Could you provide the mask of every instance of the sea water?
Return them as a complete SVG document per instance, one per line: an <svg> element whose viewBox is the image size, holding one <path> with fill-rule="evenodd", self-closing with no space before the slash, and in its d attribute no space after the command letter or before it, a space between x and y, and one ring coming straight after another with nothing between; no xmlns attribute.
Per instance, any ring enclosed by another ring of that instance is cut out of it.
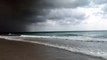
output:
<svg viewBox="0 0 107 60"><path fill-rule="evenodd" d="M59 31L53 32L55 31L51 32L53 31L49 32L35 32L23 33L21 34L30 35L45 36L83 36L96 37L106 38L107 36L107 31ZM20 33L19 32L19 34L20 34Z"/></svg>
<svg viewBox="0 0 107 60"><path fill-rule="evenodd" d="M63 32L61 31L59 32L37 32L25 33L21 33L20 32L21 36L17 38L18 37L12 36L14 37L7 37L7 39L11 38L12 39L16 39L16 40L20 38L21 40L30 42L35 43L42 44L48 46L55 47L63 49L74 52L79 53L80 53L93 56L100 57L107 59L107 31L65 31L67 32L63 31Z"/></svg>

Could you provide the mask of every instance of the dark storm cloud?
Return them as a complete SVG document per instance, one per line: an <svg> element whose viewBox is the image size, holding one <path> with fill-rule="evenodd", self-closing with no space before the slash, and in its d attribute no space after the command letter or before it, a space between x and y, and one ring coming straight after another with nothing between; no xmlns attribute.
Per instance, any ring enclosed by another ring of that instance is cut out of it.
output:
<svg viewBox="0 0 107 60"><path fill-rule="evenodd" d="M90 3L90 1L88 0L41 0L43 1L39 0L36 0L36 1L32 3L32 8L30 9L34 11L34 13L36 13L32 19L34 20L32 21L36 21L32 23L44 22L48 20L62 20L62 21L67 18L71 18L72 22L74 20L84 20L85 19L84 16L86 15L81 14L83 15L77 14L73 13L75 12L70 12L70 13L69 15L69 11L63 12L65 11L61 11L61 9L62 8L68 9L80 7L88 6ZM60 9L59 11L56 10L56 12L54 12L55 10L56 9Z"/></svg>
<svg viewBox="0 0 107 60"><path fill-rule="evenodd" d="M90 3L89 0L0 0L0 32L20 32L29 30L27 28L27 26L30 24L35 23L35 24L39 22L44 22L48 19L61 19L59 20L63 19L62 20L66 17L72 17L72 19L84 19L82 15L80 16L77 15L73 16L75 15L68 16L70 15L55 16L53 13L53 16L48 14L50 11L48 10L44 10L47 9L62 8L75 8L79 7L86 6Z"/></svg>
<svg viewBox="0 0 107 60"><path fill-rule="evenodd" d="M35 0L35 2L33 4L33 8L37 7L40 8L73 8L85 6L89 5L90 1L88 0L41 0L43 1L39 0ZM38 3L35 3L36 2Z"/></svg>
<svg viewBox="0 0 107 60"><path fill-rule="evenodd" d="M72 8L83 7L89 5L90 1L88 0L41 0L43 1L39 0L34 0L36 1L32 3L32 5L31 9L34 13L35 14L34 17L31 18L34 23L43 22L44 22L49 19L56 20L54 19L59 20L57 19L62 20L66 17L69 17L67 18L72 17L74 17L70 20L74 20L75 18L79 20L80 18L82 21L82 17L84 20L83 14L82 16L78 16L78 13L77 16L75 15L76 16L72 15L72 12L70 16L70 14L66 15L68 13L66 12L62 15L64 16L60 15L62 16L58 15L57 17L57 13L53 12L51 13L52 8L54 11L54 9L67 8ZM60 10L61 11L60 14L62 13L64 13Z"/></svg>
<svg viewBox="0 0 107 60"><path fill-rule="evenodd" d="M26 31L26 24L27 24L31 21L33 20L28 20L25 18L30 17L33 15L32 11L30 11L31 4L33 0L0 0L0 32L19 32Z"/></svg>

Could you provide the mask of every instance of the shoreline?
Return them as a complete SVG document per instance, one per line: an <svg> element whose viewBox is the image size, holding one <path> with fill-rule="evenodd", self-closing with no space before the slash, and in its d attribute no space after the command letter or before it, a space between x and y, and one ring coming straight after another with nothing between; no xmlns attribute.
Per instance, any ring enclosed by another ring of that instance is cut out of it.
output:
<svg viewBox="0 0 107 60"><path fill-rule="evenodd" d="M76 53L72 52L66 50L53 47L41 45L41 44L32 43L26 42L16 41L12 41L4 39L0 39L0 52L1 50L0 55L0 59L3 60L36 60L34 59L41 60L61 60L59 59L64 60L73 60L71 59L76 60L81 60L79 59L86 60L93 60L91 59L96 60L105 60L105 59L98 57L92 57L87 55L81 54Z"/></svg>

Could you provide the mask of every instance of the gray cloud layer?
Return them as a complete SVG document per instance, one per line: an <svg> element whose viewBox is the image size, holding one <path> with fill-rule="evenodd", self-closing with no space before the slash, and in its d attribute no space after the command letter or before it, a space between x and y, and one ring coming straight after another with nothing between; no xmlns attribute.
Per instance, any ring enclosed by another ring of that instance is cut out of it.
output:
<svg viewBox="0 0 107 60"><path fill-rule="evenodd" d="M85 6L89 4L91 2L88 0L35 0L35 3L34 1L32 5L33 7L34 8L73 8Z"/></svg>
<svg viewBox="0 0 107 60"><path fill-rule="evenodd" d="M106 4L107 2L107 0L94 0L92 1L96 4Z"/></svg>
<svg viewBox="0 0 107 60"><path fill-rule="evenodd" d="M85 14L78 10L77 11L73 11L73 9L75 9L79 7L81 8L82 7L88 6L92 0L0 0L0 8L1 6L0 13L0 28L3 28L1 29L0 30L0 32L20 32L30 30L26 28L31 24L32 24L36 23L34 24L45 22L48 20L59 22L63 25L67 23L63 23L67 21L68 21L72 23L78 23L78 22L86 19ZM92 2L95 2L93 3L100 4L106 4L107 2L107 0L96 0ZM103 10L104 10L105 13L107 10L107 9L105 6Z"/></svg>
<svg viewBox="0 0 107 60"><path fill-rule="evenodd" d="M72 9L48 9L50 10L46 13L48 14L36 16L35 20L36 19L38 19L40 20L35 22L44 22L48 20L57 21L57 22L61 21L65 21L66 22L67 21L75 23L73 22L77 23L80 22L80 21L85 19L86 18L84 13L81 12L81 14L79 10L76 11ZM48 11L46 10L44 11L42 12L44 12ZM62 23L61 22L61 24L62 24Z"/></svg>

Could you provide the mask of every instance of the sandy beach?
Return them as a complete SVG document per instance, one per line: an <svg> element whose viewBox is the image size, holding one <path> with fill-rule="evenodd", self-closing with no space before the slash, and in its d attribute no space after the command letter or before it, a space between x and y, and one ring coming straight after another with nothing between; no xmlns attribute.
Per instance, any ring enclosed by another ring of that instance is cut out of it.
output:
<svg viewBox="0 0 107 60"><path fill-rule="evenodd" d="M0 39L0 60L103 60L105 59L90 56L82 54L74 53L66 50L55 48L42 45L34 43L25 42L15 41L11 41L3 39Z"/></svg>

